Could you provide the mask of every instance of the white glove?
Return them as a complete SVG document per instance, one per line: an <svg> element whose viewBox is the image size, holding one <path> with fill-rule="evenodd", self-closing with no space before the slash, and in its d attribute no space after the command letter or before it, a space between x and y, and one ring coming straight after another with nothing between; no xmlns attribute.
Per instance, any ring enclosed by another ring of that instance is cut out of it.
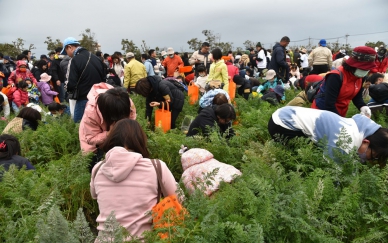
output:
<svg viewBox="0 0 388 243"><path fill-rule="evenodd" d="M369 119L371 116L371 111L369 107L368 106L364 106L360 108L360 112L361 110L360 114L367 116Z"/></svg>

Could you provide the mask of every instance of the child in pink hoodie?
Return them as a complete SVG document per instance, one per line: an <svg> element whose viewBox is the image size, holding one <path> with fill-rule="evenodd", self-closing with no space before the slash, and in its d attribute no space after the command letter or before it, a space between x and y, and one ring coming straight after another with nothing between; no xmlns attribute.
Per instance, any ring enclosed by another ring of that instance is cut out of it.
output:
<svg viewBox="0 0 388 243"><path fill-rule="evenodd" d="M123 119L118 121L109 134L103 145L101 146L106 154L105 160L96 164L93 169L90 185L91 196L98 201L100 215L97 217L99 236L104 229L104 224L109 214L113 211L118 222L129 231L132 236L140 237L144 231L152 229L152 220L150 212L153 206L157 205L158 189L158 183L156 171L149 158L149 153L147 147L147 137L137 121L128 119ZM175 179L165 163L161 161L162 179L167 196L174 195L177 189ZM95 242L100 242L98 237Z"/></svg>

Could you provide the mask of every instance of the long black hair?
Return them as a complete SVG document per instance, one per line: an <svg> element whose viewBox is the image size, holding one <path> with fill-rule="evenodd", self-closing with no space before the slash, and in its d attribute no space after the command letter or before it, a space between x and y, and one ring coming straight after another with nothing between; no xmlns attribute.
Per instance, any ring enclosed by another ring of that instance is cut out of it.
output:
<svg viewBox="0 0 388 243"><path fill-rule="evenodd" d="M9 159L14 155L20 155L21 153L20 143L19 142L17 138L11 135L7 134L4 134L0 135L0 159Z"/></svg>
<svg viewBox="0 0 388 243"><path fill-rule="evenodd" d="M108 130L113 123L125 118L128 118L130 114L130 109L131 105L128 93L124 89L120 87L115 87L117 88L110 89L104 93L100 94L97 100L97 104L103 118L107 125Z"/></svg>

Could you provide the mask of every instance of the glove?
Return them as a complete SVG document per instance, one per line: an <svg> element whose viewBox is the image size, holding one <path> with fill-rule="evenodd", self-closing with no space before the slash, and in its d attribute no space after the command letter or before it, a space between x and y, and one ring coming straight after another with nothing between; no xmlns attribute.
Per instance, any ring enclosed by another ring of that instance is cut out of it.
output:
<svg viewBox="0 0 388 243"><path fill-rule="evenodd" d="M371 111L369 107L368 106L364 106L360 108L360 112L361 110L360 114L367 116L369 119L371 116Z"/></svg>

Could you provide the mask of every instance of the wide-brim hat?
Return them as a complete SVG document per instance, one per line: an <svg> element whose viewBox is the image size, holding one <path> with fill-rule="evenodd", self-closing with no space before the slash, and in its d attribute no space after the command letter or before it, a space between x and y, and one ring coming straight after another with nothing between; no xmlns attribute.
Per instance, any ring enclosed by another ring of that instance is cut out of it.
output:
<svg viewBox="0 0 388 243"><path fill-rule="evenodd" d="M276 75L276 72L273 70L271 69L267 71L264 79L267 80L273 79Z"/></svg>
<svg viewBox="0 0 388 243"><path fill-rule="evenodd" d="M350 55L350 56L346 61L346 62L349 66L363 70L370 70L376 67L375 61L377 52L373 48L366 46L359 46L354 49Z"/></svg>
<svg viewBox="0 0 388 243"><path fill-rule="evenodd" d="M47 82L51 80L51 76L46 73L44 73L40 75L40 82Z"/></svg>
<svg viewBox="0 0 388 243"><path fill-rule="evenodd" d="M278 85L274 88L274 92L280 96L283 97L285 92L285 90L283 86L282 85Z"/></svg>

